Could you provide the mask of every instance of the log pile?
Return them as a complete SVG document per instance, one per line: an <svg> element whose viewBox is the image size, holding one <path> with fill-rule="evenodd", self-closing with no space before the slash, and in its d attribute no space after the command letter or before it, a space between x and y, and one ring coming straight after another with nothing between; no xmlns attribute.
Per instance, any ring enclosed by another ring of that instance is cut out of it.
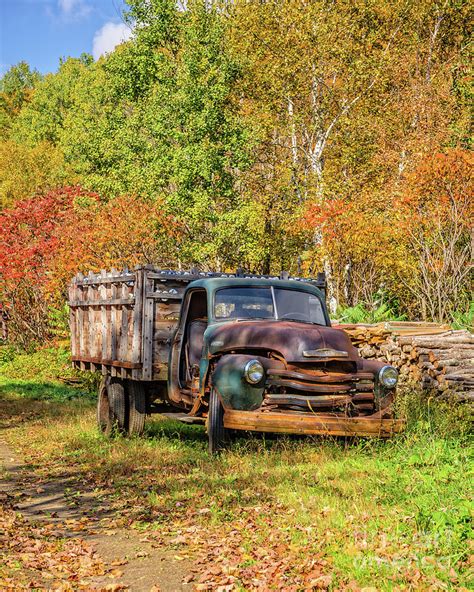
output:
<svg viewBox="0 0 474 592"><path fill-rule="evenodd" d="M430 323L381 323L374 325L337 325L348 333L352 342L358 349L361 356L367 359L378 359L394 366L399 370L401 382L419 384L425 389L433 390L443 398L453 397L460 401L474 401L474 334L466 330L452 331L449 326Z"/></svg>

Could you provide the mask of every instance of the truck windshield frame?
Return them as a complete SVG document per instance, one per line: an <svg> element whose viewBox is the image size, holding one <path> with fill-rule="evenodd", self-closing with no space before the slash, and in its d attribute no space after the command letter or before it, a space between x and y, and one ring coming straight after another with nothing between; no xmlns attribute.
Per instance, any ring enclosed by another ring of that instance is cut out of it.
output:
<svg viewBox="0 0 474 592"><path fill-rule="evenodd" d="M213 316L216 321L248 320L283 320L300 322L323 326L328 326L327 317L322 299L316 294L306 291L286 287L270 286L232 286L220 288L215 291L212 308Z"/></svg>

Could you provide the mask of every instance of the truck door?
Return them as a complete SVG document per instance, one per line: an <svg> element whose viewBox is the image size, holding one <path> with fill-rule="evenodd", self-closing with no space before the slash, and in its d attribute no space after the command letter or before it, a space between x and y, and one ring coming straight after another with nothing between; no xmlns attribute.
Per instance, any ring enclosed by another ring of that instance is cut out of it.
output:
<svg viewBox="0 0 474 592"><path fill-rule="evenodd" d="M174 336L170 355L169 374L169 397L171 401L185 407L191 406L198 389L199 375L199 363L202 353L204 332L208 325L207 295L205 289L197 288L186 292L181 311L181 316L177 331Z"/></svg>

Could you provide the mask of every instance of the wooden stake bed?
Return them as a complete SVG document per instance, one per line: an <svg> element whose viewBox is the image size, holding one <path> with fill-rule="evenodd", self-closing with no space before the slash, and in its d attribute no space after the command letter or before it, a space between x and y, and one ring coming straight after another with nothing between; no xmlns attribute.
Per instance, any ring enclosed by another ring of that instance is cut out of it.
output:
<svg viewBox="0 0 474 592"><path fill-rule="evenodd" d="M148 381L154 380L163 381L167 380L170 341L178 323L181 300L187 284L200 277L198 273L178 272L157 269L151 266L144 266L133 271L90 273L86 276L79 274L73 279L69 289L71 343L73 364L82 370L101 371L114 377Z"/></svg>
<svg viewBox="0 0 474 592"><path fill-rule="evenodd" d="M348 436L365 436L390 437L395 433L402 431L405 426L404 420L384 419L373 417L361 417L353 418L332 416L320 414L297 413L244 411L226 410L224 416L224 424L226 428L252 431L294 434Z"/></svg>

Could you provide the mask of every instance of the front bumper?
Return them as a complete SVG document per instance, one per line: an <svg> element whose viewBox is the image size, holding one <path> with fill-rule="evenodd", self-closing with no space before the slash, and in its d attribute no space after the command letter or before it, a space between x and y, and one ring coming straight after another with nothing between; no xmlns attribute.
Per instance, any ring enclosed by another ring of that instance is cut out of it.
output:
<svg viewBox="0 0 474 592"><path fill-rule="evenodd" d="M376 416L360 417L344 417L327 414L314 414L306 412L275 412L241 411L226 409L224 415L224 427L231 429L264 432L295 434L347 436L367 436L385 438L390 437L394 434L402 431L406 425L403 420L381 418Z"/></svg>

